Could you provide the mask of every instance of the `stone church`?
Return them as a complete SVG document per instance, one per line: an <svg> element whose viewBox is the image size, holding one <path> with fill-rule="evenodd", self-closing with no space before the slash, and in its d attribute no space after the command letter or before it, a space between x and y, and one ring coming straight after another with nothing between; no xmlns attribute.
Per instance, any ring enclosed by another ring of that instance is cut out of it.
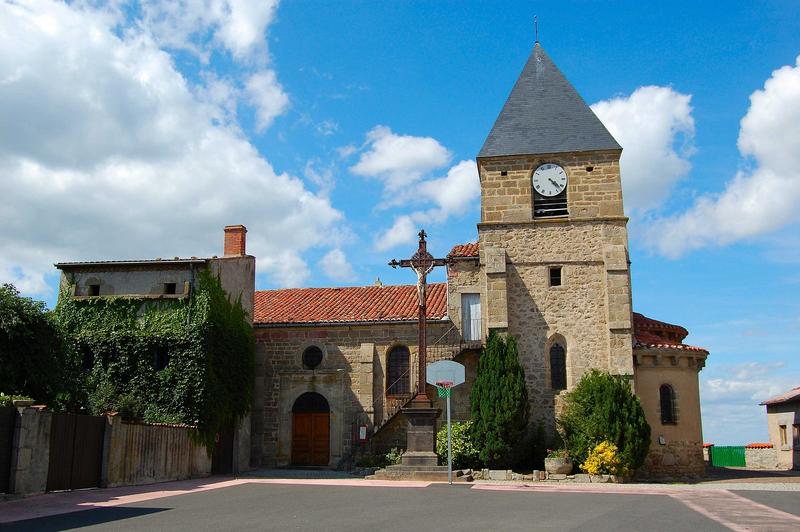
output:
<svg viewBox="0 0 800 532"><path fill-rule="evenodd" d="M633 377L634 392L640 397L652 430L651 450L644 469L650 476L694 476L704 474L698 376L709 352L683 343L687 329L633 313L628 239L619 165L622 149L537 42L476 159L482 193L477 242L453 245L448 257L446 283L428 285L428 363L451 358L466 365L466 383L453 391L454 419L469 418L469 394L483 343L492 329L516 336L527 382L532 422L541 421L551 432L564 396L590 368ZM405 445L405 422L401 407L410 400L416 380L418 287L376 285L344 288L309 288L255 291L253 317L257 340L256 400L252 412L251 463L256 466L313 465L336 467L360 452Z"/></svg>

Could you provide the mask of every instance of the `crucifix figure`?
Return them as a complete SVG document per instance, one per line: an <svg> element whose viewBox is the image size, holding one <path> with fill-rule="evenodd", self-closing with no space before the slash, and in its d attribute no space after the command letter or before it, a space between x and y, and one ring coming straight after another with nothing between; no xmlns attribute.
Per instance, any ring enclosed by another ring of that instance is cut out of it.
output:
<svg viewBox="0 0 800 532"><path fill-rule="evenodd" d="M411 268L417 276L419 334L418 380L416 392L415 401L428 401L426 390L427 322L426 303L426 276L437 266L443 266L447 264L447 259L436 259L426 249L426 232L422 229L419 233L419 245L418 249L411 259L405 259L398 261L394 259L388 264L393 268L402 267Z"/></svg>

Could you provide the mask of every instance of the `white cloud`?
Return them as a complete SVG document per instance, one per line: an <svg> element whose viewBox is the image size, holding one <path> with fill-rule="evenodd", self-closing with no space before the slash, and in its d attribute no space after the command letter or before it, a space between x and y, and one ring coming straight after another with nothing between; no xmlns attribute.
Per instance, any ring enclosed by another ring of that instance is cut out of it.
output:
<svg viewBox="0 0 800 532"><path fill-rule="evenodd" d="M157 0L141 0L139 4L144 24L160 45L169 48L187 50L207 61L212 47L221 46L237 59L250 59L263 64L267 59L267 46L265 38L267 27L273 22L279 2L275 0L174 0L166 2Z"/></svg>
<svg viewBox="0 0 800 532"><path fill-rule="evenodd" d="M630 96L613 98L595 103L591 107L611 133L624 148L620 163L626 210L632 214L639 214L657 207L666 200L674 184L689 173L690 164L687 158L693 152L694 122L690 104L691 96L679 93L668 87L646 86L637 88Z"/></svg>
<svg viewBox="0 0 800 532"><path fill-rule="evenodd" d="M192 90L167 53L160 49L147 31L132 27L115 34L112 17L73 5L43 1L23 4L0 4L0 109L0 188L4 192L0 210L0 279L17 283L28 293L45 293L44 274L53 273L52 263L58 260L166 257L220 254L223 225L240 222L248 226L248 250L259 258L259 268L280 283L291 285L301 283L309 274L301 255L312 246L327 245L338 231L342 216L325 197L309 192L300 179L275 170L246 139L235 124L218 123L227 97L223 86L217 96L203 96Z"/></svg>
<svg viewBox="0 0 800 532"><path fill-rule="evenodd" d="M256 110L256 131L263 132L271 125L276 117L284 113L289 106L289 98L278 81L275 72L271 70L264 70L251 75L245 84L245 90L249 102Z"/></svg>
<svg viewBox="0 0 800 532"><path fill-rule="evenodd" d="M785 66L773 72L762 90L755 91L750 97L750 108L741 123L738 145L741 155L751 158L753 167L739 170L721 193L701 195L687 212L659 220L648 232L648 241L661 253L669 257L678 257L694 249L712 245L724 245L773 231L797 221L800 217L800 56L794 66Z"/></svg>
<svg viewBox="0 0 800 532"><path fill-rule="evenodd" d="M356 279L356 275L344 252L340 249L336 248L331 250L318 262L318 266L325 274L329 278L337 282L351 282Z"/></svg>
<svg viewBox="0 0 800 532"><path fill-rule="evenodd" d="M788 373L784 362L749 362L744 364L711 366L703 371L706 375L701 374L701 400L704 440L718 444L742 445L753 442L768 441L765 408L760 402L791 389L796 383L797 376Z"/></svg>
<svg viewBox="0 0 800 532"><path fill-rule="evenodd" d="M398 196L403 202L433 204L427 209L397 216L392 226L375 237L375 247L381 252L398 245L416 242L418 230L423 225L445 222L450 216L462 214L475 204L480 195L480 185L475 161L464 160L450 168L445 177L427 180L414 185L405 193Z"/></svg>
<svg viewBox="0 0 800 532"><path fill-rule="evenodd" d="M395 218L392 227L375 237L375 249L379 251L385 251L401 244L407 243L415 241L419 230L415 221L408 215L402 215Z"/></svg>
<svg viewBox="0 0 800 532"><path fill-rule="evenodd" d="M387 126L377 126L366 134L366 151L362 153L357 163L350 168L351 172L357 175L383 179L387 193L392 193L418 181L426 174L449 163L451 156L450 152L435 139L428 137L421 137L395 134Z"/></svg>

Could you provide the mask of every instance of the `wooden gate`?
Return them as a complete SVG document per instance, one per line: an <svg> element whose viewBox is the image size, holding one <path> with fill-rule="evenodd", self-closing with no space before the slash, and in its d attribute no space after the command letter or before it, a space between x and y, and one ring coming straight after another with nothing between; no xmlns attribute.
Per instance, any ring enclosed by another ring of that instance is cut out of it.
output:
<svg viewBox="0 0 800 532"><path fill-rule="evenodd" d="M17 409L13 407L0 407L0 493L7 493L9 488L10 476L11 457L16 420Z"/></svg>
<svg viewBox="0 0 800 532"><path fill-rule="evenodd" d="M50 438L50 453L47 486L47 491L89 488L99 486L100 480L106 418L101 416L91 416L60 413L53 413Z"/></svg>

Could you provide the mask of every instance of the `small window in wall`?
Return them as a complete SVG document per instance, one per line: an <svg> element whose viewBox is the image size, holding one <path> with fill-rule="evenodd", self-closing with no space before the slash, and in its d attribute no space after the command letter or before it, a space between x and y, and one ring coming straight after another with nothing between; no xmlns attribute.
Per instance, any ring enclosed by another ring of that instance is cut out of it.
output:
<svg viewBox="0 0 800 532"><path fill-rule="evenodd" d="M780 425L779 428L780 444L782 447L788 445L787 430L787 426L785 425Z"/></svg>
<svg viewBox="0 0 800 532"><path fill-rule="evenodd" d="M566 367L566 349L559 343L554 343L550 348L549 357L550 361L551 387L554 390L563 390L567 388Z"/></svg>
<svg viewBox="0 0 800 532"><path fill-rule="evenodd" d="M323 353L321 349L317 346L311 346L307 347L303 353L302 358L303 368L312 370L315 369L321 364L323 357Z"/></svg>
<svg viewBox="0 0 800 532"><path fill-rule="evenodd" d="M481 339L481 319L480 294L474 293L465 293L461 295L462 313L462 325L463 337L465 341L477 341Z"/></svg>
<svg viewBox="0 0 800 532"><path fill-rule="evenodd" d="M177 288L177 284L173 282L171 283L164 283L164 294L167 295L175 295L176 293Z"/></svg>
<svg viewBox="0 0 800 532"><path fill-rule="evenodd" d="M660 388L660 398L661 420L661 424L676 424L675 405L675 399L674 390L670 384L663 384Z"/></svg>
<svg viewBox="0 0 800 532"><path fill-rule="evenodd" d="M89 284L88 286L87 295L90 296L95 296L95 297L100 295L100 285L98 284Z"/></svg>
<svg viewBox="0 0 800 532"><path fill-rule="evenodd" d="M551 287L558 286L562 285L562 266L551 266L549 269L549 284Z"/></svg>
<svg viewBox="0 0 800 532"><path fill-rule="evenodd" d="M390 351L387 358L387 372L386 395L406 395L410 393L410 353L407 347L403 346L397 346Z"/></svg>
<svg viewBox="0 0 800 532"><path fill-rule="evenodd" d="M793 428L793 445L795 449L799 449L800 447L800 425L794 423Z"/></svg>

